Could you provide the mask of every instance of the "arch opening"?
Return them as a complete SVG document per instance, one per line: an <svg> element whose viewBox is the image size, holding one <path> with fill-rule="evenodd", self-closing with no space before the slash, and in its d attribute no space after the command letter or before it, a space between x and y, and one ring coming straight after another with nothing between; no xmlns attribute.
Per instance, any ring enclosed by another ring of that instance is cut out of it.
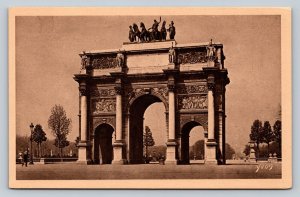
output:
<svg viewBox="0 0 300 197"><path fill-rule="evenodd" d="M147 148L147 155L146 152L146 148L144 145L144 140L145 126L149 126L156 145L163 143L156 143L157 142L166 141L166 139L157 139L162 136L166 136L166 124L165 106L160 98L151 94L147 94L139 97L134 101L130 107L129 140L129 163L134 164L141 164L151 160L145 156L152 156L153 148ZM154 124L159 124L160 121L161 127L156 128L158 127ZM164 121L161 120L162 117L164 117ZM157 135L158 131L161 133ZM165 132L163 135L161 132Z"/></svg>
<svg viewBox="0 0 300 197"><path fill-rule="evenodd" d="M111 163L113 159L113 148L112 144L113 140L113 135L114 129L111 125L104 123L100 125L95 129L94 144L94 163L97 164L111 164Z"/></svg>
<svg viewBox="0 0 300 197"><path fill-rule="evenodd" d="M182 127L181 146L181 163L183 164L200 163L201 160L204 160L205 156L205 146L204 133L204 129L200 123L193 121L187 123Z"/></svg>

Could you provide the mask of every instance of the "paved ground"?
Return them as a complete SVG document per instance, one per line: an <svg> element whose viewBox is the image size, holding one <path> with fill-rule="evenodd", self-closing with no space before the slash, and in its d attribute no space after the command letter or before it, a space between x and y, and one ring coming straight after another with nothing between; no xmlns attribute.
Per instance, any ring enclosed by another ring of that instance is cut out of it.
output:
<svg viewBox="0 0 300 197"><path fill-rule="evenodd" d="M17 167L17 180L89 180L112 179L234 179L239 178L243 179L258 178L281 178L281 163L260 163L257 165L251 165L239 164L229 165L211 166L198 164L188 165L164 165L152 164L130 165L90 165L72 164L68 164L56 164L34 165L30 165L27 167L23 167L18 164Z"/></svg>

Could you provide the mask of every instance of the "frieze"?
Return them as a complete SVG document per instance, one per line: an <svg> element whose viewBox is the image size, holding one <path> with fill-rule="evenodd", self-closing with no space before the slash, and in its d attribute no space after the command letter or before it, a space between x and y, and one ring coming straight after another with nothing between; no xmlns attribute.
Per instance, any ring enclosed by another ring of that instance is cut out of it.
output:
<svg viewBox="0 0 300 197"><path fill-rule="evenodd" d="M91 91L91 96L98 97L114 97L116 94L115 89L97 89L97 88Z"/></svg>
<svg viewBox="0 0 300 197"><path fill-rule="evenodd" d="M118 61L116 57L112 56L101 56L103 57L98 57L92 60L92 68L95 69L104 69L115 68L119 67Z"/></svg>
<svg viewBox="0 0 300 197"><path fill-rule="evenodd" d="M116 108L116 103L115 99L107 99L101 98L103 99L99 99L94 102L93 103L93 115L96 115L107 112L115 112Z"/></svg>
<svg viewBox="0 0 300 197"><path fill-rule="evenodd" d="M205 63L209 60L208 59L206 52L196 51L191 51L193 52L180 53L178 56L178 63L183 64L190 64L201 63Z"/></svg>
<svg viewBox="0 0 300 197"><path fill-rule="evenodd" d="M180 109L207 109L207 97L205 96L198 95L194 96L179 96L178 100L179 108Z"/></svg>
<svg viewBox="0 0 300 197"><path fill-rule="evenodd" d="M180 85L178 88L178 94L196 94L207 93L207 86L205 85Z"/></svg>

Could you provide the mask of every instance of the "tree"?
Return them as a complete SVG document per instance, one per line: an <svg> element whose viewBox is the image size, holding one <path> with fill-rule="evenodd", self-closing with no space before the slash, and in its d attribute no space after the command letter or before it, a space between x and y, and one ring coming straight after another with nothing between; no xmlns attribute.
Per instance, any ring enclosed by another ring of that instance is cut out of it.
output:
<svg viewBox="0 0 300 197"><path fill-rule="evenodd" d="M67 147L67 145L68 147L70 143L66 138L66 136L62 135L60 139L56 138L54 142L54 145L60 149L60 153L61 157L63 155L62 152L63 148Z"/></svg>
<svg viewBox="0 0 300 197"><path fill-rule="evenodd" d="M281 157L281 153L282 145L281 147L282 135L281 122L282 121L278 120L274 123L273 129L274 137L274 141L278 143L279 149L278 156Z"/></svg>
<svg viewBox="0 0 300 197"><path fill-rule="evenodd" d="M227 143L225 145L225 159L227 160L228 159L232 159L233 155L235 154L235 150Z"/></svg>
<svg viewBox="0 0 300 197"><path fill-rule="evenodd" d="M54 134L55 140L55 146L59 148L60 150L60 157L62 157L63 148L69 145L69 143L67 140L67 135L68 135L70 131L71 119L67 118L66 113L63 107L59 105L55 105L51 110L51 114L48 120L48 126L52 131L53 136Z"/></svg>
<svg viewBox="0 0 300 197"><path fill-rule="evenodd" d="M145 130L143 137L143 144L145 148L146 156L146 160L148 157L148 147L150 146L154 146L155 144L154 140L152 136L152 133L149 127L147 126L146 125Z"/></svg>
<svg viewBox="0 0 300 197"><path fill-rule="evenodd" d="M190 159L194 159L199 160L204 159L204 140L198 140L198 142L197 140L191 148L190 146L189 157Z"/></svg>
<svg viewBox="0 0 300 197"><path fill-rule="evenodd" d="M247 146L246 144L243 152L246 156L249 155L250 155L250 149L251 151L250 146L250 145L247 144Z"/></svg>
<svg viewBox="0 0 300 197"><path fill-rule="evenodd" d="M32 135L32 140L37 143L37 147L38 151L37 150L38 156L39 157L41 157L41 146L42 142L46 141L47 139L46 134L43 129L41 125L39 124L37 124L34 129Z"/></svg>
<svg viewBox="0 0 300 197"><path fill-rule="evenodd" d="M267 154L269 154L270 141L271 143L273 140L274 135L273 134L271 126L269 122L270 121L266 121L265 120L264 125L262 129L262 141L266 143L267 143Z"/></svg>
<svg viewBox="0 0 300 197"><path fill-rule="evenodd" d="M255 120L253 123L253 125L251 127L250 139L254 141L256 143L258 154L259 156L259 145L262 141L262 122L258 120Z"/></svg>

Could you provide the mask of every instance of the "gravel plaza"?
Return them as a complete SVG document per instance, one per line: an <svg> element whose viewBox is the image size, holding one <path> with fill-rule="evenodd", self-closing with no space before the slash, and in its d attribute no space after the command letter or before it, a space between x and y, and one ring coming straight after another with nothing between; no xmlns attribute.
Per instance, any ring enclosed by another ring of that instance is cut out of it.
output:
<svg viewBox="0 0 300 197"><path fill-rule="evenodd" d="M227 165L205 165L201 164L183 165L168 165L150 164L128 165L83 165L72 163L48 164L42 165L36 164L26 167L19 164L16 166L17 172L16 176L17 180L97 180L122 179L120 180L129 179L258 179L281 179L281 163L271 163L263 162L254 164L244 163L234 163L229 161Z"/></svg>

